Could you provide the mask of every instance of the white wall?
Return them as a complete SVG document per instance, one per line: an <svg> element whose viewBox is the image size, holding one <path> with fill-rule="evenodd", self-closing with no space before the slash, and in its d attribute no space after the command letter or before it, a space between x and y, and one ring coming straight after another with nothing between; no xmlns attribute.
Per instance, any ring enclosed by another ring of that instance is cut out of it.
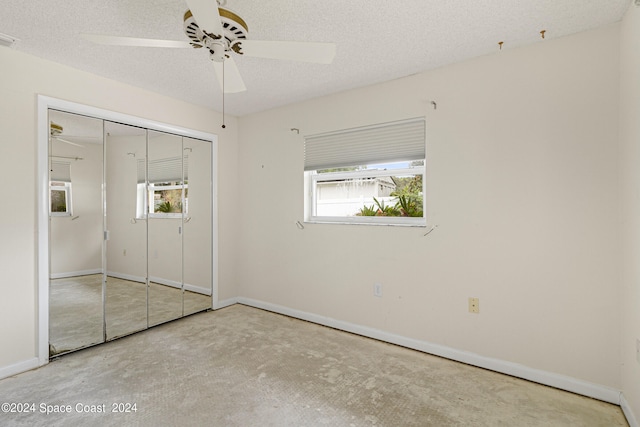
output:
<svg viewBox="0 0 640 427"><path fill-rule="evenodd" d="M640 362L636 355L636 340L640 339L640 8L632 5L623 21L621 29L620 133L621 149L620 153L621 177L623 266L622 273L622 296L621 300L622 316L621 356L622 367L621 371L622 385L624 396L635 416L637 426L640 419Z"/></svg>
<svg viewBox="0 0 640 427"><path fill-rule="evenodd" d="M242 198L238 282L241 296L529 367L619 389L619 230L617 153L619 88L618 25L559 39L547 39L531 46L502 52L414 76L240 118L240 157L245 168L240 173ZM427 125L427 212L429 223L440 227L426 237L424 228L308 224L301 231L293 223L303 219L303 135L426 115ZM480 297L480 315L468 314L468 297ZM373 297L373 282L383 283L383 298ZM273 200L273 189L278 188L277 205ZM289 129L300 128L300 136Z"/></svg>
<svg viewBox="0 0 640 427"><path fill-rule="evenodd" d="M37 302L36 297L36 155L37 93L118 112L219 135L219 157L223 159L219 166L219 222L226 225L219 230L219 298L223 300L236 295L234 257L237 250L233 231L236 226L236 211L233 207L238 193L235 179L237 166L237 124L235 118L227 118L227 127L223 132L220 126L220 114L208 109L172 99L14 51L8 48L0 48L0 67L2 74L0 81L0 127L3 131L0 146L0 181L12 184L12 205L16 208L2 210L0 257L0 339L3 344L0 353L0 370L8 372L36 355Z"/></svg>

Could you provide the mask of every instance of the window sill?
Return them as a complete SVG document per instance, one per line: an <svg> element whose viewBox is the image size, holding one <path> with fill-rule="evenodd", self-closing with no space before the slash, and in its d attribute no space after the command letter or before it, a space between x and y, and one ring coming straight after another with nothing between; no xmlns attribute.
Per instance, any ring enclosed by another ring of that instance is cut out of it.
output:
<svg viewBox="0 0 640 427"><path fill-rule="evenodd" d="M147 218L156 219L179 219L183 218L183 214L181 213L150 213Z"/></svg>
<svg viewBox="0 0 640 427"><path fill-rule="evenodd" d="M398 218L394 221L387 217L363 217L355 219L347 218L332 218L330 219L326 218L312 217L311 219L303 221L306 224L326 224L349 225L381 226L406 227L415 227L426 228L427 226L426 218Z"/></svg>

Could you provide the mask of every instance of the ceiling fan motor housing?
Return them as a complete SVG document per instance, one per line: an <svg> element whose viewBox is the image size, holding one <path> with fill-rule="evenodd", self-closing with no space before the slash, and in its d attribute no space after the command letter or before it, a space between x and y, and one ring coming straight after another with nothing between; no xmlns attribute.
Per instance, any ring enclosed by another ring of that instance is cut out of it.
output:
<svg viewBox="0 0 640 427"><path fill-rule="evenodd" d="M63 127L60 125L56 123L52 122L50 122L50 134L53 136L57 136L63 133Z"/></svg>
<svg viewBox="0 0 640 427"><path fill-rule="evenodd" d="M220 62L224 61L226 53L230 50L230 46L234 41L246 39L248 34L248 27L245 21L232 11L219 7L219 12L223 30L223 34L211 34L201 29L195 20L190 10L186 11L184 17L184 30L191 43L194 48L207 48L213 61Z"/></svg>

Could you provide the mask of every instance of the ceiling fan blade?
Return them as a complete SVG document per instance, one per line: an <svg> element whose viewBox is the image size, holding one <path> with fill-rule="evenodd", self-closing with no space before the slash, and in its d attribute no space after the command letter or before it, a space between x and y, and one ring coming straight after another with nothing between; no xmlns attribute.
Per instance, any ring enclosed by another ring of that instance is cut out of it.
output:
<svg viewBox="0 0 640 427"><path fill-rule="evenodd" d="M88 34L84 33L79 35L87 40L98 44L107 45L143 47L153 47L176 48L187 48L192 47L190 43L185 41L179 41L141 38L126 37L106 35Z"/></svg>
<svg viewBox="0 0 640 427"><path fill-rule="evenodd" d="M279 41L247 40L238 40L233 43L232 48L237 52L244 55L254 57L289 60L315 63L328 64L332 62L336 53L336 45L333 43L311 42Z"/></svg>
<svg viewBox="0 0 640 427"><path fill-rule="evenodd" d="M52 139L68 144L78 147L83 148L85 148L85 146L66 140L62 138L56 137L52 137Z"/></svg>
<svg viewBox="0 0 640 427"><path fill-rule="evenodd" d="M210 34L214 34L217 36L223 36L223 29L219 12L217 0L185 0L193 17L197 23L200 29Z"/></svg>
<svg viewBox="0 0 640 427"><path fill-rule="evenodd" d="M227 57L224 62L218 62L212 61L216 75L218 81L222 90L226 93L234 93L246 91L246 88L236 64L232 57Z"/></svg>

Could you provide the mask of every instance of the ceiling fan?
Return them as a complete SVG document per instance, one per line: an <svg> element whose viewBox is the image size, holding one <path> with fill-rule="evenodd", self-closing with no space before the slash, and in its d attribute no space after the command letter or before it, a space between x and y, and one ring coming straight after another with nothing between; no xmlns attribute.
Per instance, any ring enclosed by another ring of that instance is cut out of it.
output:
<svg viewBox="0 0 640 427"><path fill-rule="evenodd" d="M214 70L223 93L245 92L246 88L233 57L234 54L244 56L298 61L327 64L332 62L336 52L335 43L248 40L248 26L242 18L230 10L222 7L226 4L226 0L186 0L189 10L185 11L183 28L189 41L176 41L90 34L81 34L84 38L96 43L110 45L150 47L181 48L186 47L207 49L214 66Z"/></svg>
<svg viewBox="0 0 640 427"><path fill-rule="evenodd" d="M64 127L52 121L50 123L50 138L53 140L59 141L67 144L82 148L86 148L82 145L74 142L72 142L60 136L69 137L63 134Z"/></svg>

